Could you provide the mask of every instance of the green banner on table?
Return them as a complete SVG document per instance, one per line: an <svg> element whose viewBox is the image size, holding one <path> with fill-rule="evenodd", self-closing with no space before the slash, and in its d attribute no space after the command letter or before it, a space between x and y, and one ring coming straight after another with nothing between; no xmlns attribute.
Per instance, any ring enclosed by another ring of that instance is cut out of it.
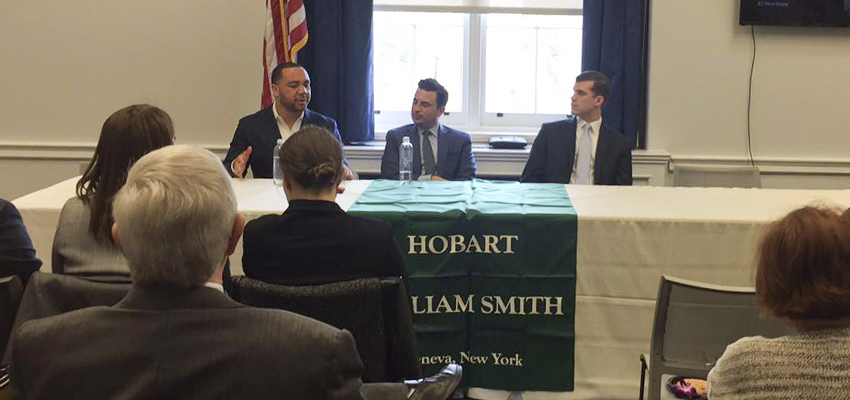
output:
<svg viewBox="0 0 850 400"><path fill-rule="evenodd" d="M412 283L412 299L419 354L426 376L436 372L446 363L455 362L464 365L464 385L507 390L567 391L573 390L577 217L562 184L530 184L476 180L464 182L414 182L403 184L397 181L378 180L373 182L348 212L387 221L393 225Z"/></svg>

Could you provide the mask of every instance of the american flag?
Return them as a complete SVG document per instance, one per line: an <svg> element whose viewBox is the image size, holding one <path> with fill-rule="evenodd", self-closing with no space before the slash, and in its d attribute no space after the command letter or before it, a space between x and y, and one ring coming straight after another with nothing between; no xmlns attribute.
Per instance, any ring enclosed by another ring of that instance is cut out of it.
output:
<svg viewBox="0 0 850 400"><path fill-rule="evenodd" d="M262 100L261 104L264 109L273 103L270 87L271 72L279 64L285 62L297 62L297 52L306 45L308 38L306 15L303 0L266 0L267 15L263 51L264 74Z"/></svg>

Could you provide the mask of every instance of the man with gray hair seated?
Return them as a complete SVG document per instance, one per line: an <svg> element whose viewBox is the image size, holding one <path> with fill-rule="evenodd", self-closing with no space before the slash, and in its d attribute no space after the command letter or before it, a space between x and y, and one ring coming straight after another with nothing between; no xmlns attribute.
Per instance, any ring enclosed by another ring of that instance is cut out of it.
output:
<svg viewBox="0 0 850 400"><path fill-rule="evenodd" d="M308 399L402 399L409 398L443 400L450 396L460 381L460 366L450 365L437 375L417 382L361 384L362 366L351 334L309 318L285 311L247 307L230 299L222 291L222 273L226 258L234 252L244 225L229 178L218 157L198 147L181 145L166 147L143 156L129 171L127 182L114 199L112 236L126 257L134 284L127 296L114 307L94 307L24 323L12 341L11 368L13 397L24 399L72 398L87 399L146 399L169 398L192 399L277 398Z"/></svg>

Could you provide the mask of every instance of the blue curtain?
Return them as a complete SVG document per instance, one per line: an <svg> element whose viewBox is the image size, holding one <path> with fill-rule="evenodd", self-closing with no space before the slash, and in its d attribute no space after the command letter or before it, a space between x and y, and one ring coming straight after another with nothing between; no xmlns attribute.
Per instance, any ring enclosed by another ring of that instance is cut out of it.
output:
<svg viewBox="0 0 850 400"><path fill-rule="evenodd" d="M348 144L374 139L374 108L372 86L373 75L372 56L372 21L373 5L372 0L305 0L309 38L306 46L299 52L298 60L308 71L312 80L312 92L311 109L336 119L344 142Z"/></svg>
<svg viewBox="0 0 850 400"><path fill-rule="evenodd" d="M646 54L645 50L648 0L584 0L583 9L583 37L582 70L598 70L607 75L612 81L611 93L603 110L603 115L606 125L613 127L632 140L633 147L645 148L645 92L646 83L645 66Z"/></svg>

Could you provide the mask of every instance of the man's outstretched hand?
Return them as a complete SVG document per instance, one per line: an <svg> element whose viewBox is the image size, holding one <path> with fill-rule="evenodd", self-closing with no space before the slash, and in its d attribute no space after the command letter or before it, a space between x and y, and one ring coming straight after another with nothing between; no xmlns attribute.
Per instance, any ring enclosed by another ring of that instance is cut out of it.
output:
<svg viewBox="0 0 850 400"><path fill-rule="evenodd" d="M336 190L337 194L341 194L344 193L345 188L344 183L345 180L353 180L354 178L353 172L351 170L347 165L343 165L343 169L344 177L343 182L342 182L337 186Z"/></svg>
<svg viewBox="0 0 850 400"><path fill-rule="evenodd" d="M247 149L234 159L231 165L231 169L234 175L239 178L243 178L247 163L249 159L252 152L252 148L250 145Z"/></svg>

